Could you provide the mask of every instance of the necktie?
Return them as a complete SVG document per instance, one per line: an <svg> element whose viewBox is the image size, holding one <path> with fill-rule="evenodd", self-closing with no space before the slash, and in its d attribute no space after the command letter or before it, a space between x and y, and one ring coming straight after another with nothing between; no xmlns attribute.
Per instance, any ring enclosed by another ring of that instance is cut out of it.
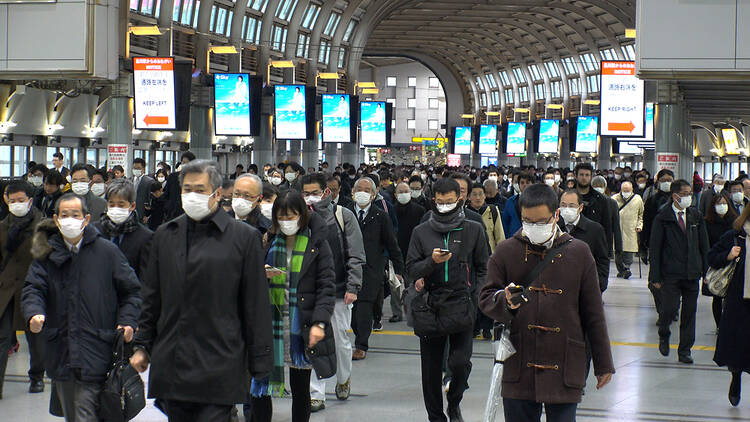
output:
<svg viewBox="0 0 750 422"><path fill-rule="evenodd" d="M359 213L359 220L360 224L362 224L364 220L364 210L360 210Z"/></svg>
<svg viewBox="0 0 750 422"><path fill-rule="evenodd" d="M80 249L76 246L74 246L71 248L71 252L74 254L77 254L79 250Z"/></svg>
<svg viewBox="0 0 750 422"><path fill-rule="evenodd" d="M686 231L686 225L683 217L684 213L682 211L678 213L679 219L678 217L680 227L684 234Z"/></svg>
<svg viewBox="0 0 750 422"><path fill-rule="evenodd" d="M571 233L575 227L576 226L572 224L568 224L567 223L566 228L567 233Z"/></svg>

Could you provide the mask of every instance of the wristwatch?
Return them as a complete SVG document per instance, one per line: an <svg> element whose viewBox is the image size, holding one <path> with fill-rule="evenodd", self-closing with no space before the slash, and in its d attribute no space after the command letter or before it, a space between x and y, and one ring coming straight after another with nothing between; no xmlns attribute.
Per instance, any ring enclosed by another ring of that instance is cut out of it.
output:
<svg viewBox="0 0 750 422"><path fill-rule="evenodd" d="M321 322L314 324L323 330L325 330L326 326L326 324L322 322Z"/></svg>

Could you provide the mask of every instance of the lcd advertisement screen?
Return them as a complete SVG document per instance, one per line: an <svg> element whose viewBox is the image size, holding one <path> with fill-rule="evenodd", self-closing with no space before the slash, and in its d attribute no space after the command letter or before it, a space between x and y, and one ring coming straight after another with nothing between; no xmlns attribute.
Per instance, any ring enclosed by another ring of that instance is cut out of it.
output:
<svg viewBox="0 0 750 422"><path fill-rule="evenodd" d="M622 141L618 142L619 146L619 150L618 153L621 154L630 154L641 155L642 153L642 149L636 145L633 145L627 142L623 142Z"/></svg>
<svg viewBox="0 0 750 422"><path fill-rule="evenodd" d="M275 85L275 108L276 138L283 140L302 140L307 139L306 98L305 85Z"/></svg>
<svg viewBox="0 0 750 422"><path fill-rule="evenodd" d="M538 153L559 153L559 135L560 121L558 120L543 119L540 122L539 140Z"/></svg>
<svg viewBox="0 0 750 422"><path fill-rule="evenodd" d="M575 152L586 153L593 153L597 152L598 130L598 117L592 116L579 116L577 120L576 141L576 145Z"/></svg>
<svg viewBox="0 0 750 422"><path fill-rule="evenodd" d="M520 154L526 152L526 122L509 122L508 127L506 153L509 154Z"/></svg>
<svg viewBox="0 0 750 422"><path fill-rule="evenodd" d="M456 154L471 154L472 127L467 127L461 126L455 128L455 133L453 153Z"/></svg>
<svg viewBox="0 0 750 422"><path fill-rule="evenodd" d="M347 143L351 142L351 132L350 99L349 95L343 94L322 94L322 141L325 143Z"/></svg>
<svg viewBox="0 0 750 422"><path fill-rule="evenodd" d="M364 101L360 103L361 141L361 146L386 146L387 142L386 135L387 131L386 120L386 102Z"/></svg>
<svg viewBox="0 0 750 422"><path fill-rule="evenodd" d="M135 117L134 124L136 129L176 129L174 59L170 57L134 57L133 63L134 99Z"/></svg>
<svg viewBox="0 0 750 422"><path fill-rule="evenodd" d="M251 136L250 88L249 79L249 74L214 74L215 123L215 131L216 135L228 135Z"/></svg>
<svg viewBox="0 0 750 422"><path fill-rule="evenodd" d="M654 103L646 103L645 110L645 136L641 138L617 138L620 140L629 142L652 141L654 140Z"/></svg>
<svg viewBox="0 0 750 422"><path fill-rule="evenodd" d="M481 156L480 159L480 165L483 167L492 166L490 165L497 166L497 162L498 160L497 156Z"/></svg>
<svg viewBox="0 0 750 422"><path fill-rule="evenodd" d="M479 140L479 154L497 154L497 125L480 125Z"/></svg>

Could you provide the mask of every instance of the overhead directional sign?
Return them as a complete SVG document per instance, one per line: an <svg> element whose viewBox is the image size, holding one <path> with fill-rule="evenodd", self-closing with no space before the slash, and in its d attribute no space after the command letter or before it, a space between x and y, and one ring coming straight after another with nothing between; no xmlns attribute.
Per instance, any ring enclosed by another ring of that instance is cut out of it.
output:
<svg viewBox="0 0 750 422"><path fill-rule="evenodd" d="M644 109L645 97L644 82L636 77L635 61L601 61L601 136L636 137L644 137L645 116Z"/></svg>
<svg viewBox="0 0 750 422"><path fill-rule="evenodd" d="M176 125L175 108L174 64L174 59L170 57L135 57L133 61L135 117L135 128L140 129L175 129Z"/></svg>

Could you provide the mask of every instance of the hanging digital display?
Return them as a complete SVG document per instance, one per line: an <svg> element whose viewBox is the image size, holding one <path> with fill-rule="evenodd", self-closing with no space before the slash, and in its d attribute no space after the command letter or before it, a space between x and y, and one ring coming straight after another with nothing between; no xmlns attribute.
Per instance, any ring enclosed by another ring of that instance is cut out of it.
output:
<svg viewBox="0 0 750 422"><path fill-rule="evenodd" d="M497 154L497 125L480 125L479 138L479 154Z"/></svg>
<svg viewBox="0 0 750 422"><path fill-rule="evenodd" d="M321 102L322 112L322 143L347 143L351 142L351 127L350 96L345 94L323 94Z"/></svg>
<svg viewBox="0 0 750 422"><path fill-rule="evenodd" d="M176 125L174 72L174 59L170 57L134 57L133 62L133 75L134 87L135 129L175 129Z"/></svg>
<svg viewBox="0 0 750 422"><path fill-rule="evenodd" d="M575 152L586 153L593 153L597 152L598 140L598 117L592 116L580 116L577 118L576 141Z"/></svg>
<svg viewBox="0 0 750 422"><path fill-rule="evenodd" d="M471 154L472 127L460 126L455 128L455 132L453 154Z"/></svg>
<svg viewBox="0 0 750 422"><path fill-rule="evenodd" d="M370 101L364 101L360 103L361 138L360 142L362 146L386 146L387 142L386 136L387 132L386 119L386 102Z"/></svg>
<svg viewBox="0 0 750 422"><path fill-rule="evenodd" d="M526 152L526 122L508 122L508 130L506 142L506 153L511 154L518 154Z"/></svg>
<svg viewBox="0 0 750 422"><path fill-rule="evenodd" d="M283 140L301 140L308 139L307 129L306 102L306 87L303 85L276 85L274 89L276 138Z"/></svg>
<svg viewBox="0 0 750 422"><path fill-rule="evenodd" d="M250 136L251 132L250 82L249 84L249 74L240 73L242 74L214 74L214 81L215 117L215 131L216 135L227 135Z"/></svg>
<svg viewBox="0 0 750 422"><path fill-rule="evenodd" d="M540 121L539 141L538 152L541 153L559 153L559 139L560 121L553 119L544 119Z"/></svg>

